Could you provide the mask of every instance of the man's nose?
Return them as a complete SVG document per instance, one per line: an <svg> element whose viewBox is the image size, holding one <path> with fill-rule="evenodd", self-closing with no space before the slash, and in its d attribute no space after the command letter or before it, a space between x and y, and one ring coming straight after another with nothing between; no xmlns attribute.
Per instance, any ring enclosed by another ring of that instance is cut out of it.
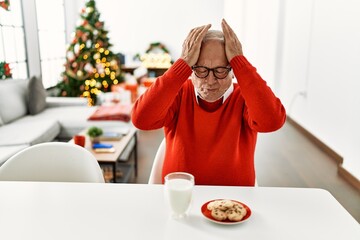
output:
<svg viewBox="0 0 360 240"><path fill-rule="evenodd" d="M208 84L212 84L216 82L217 80L217 79L214 74L214 71L212 70L210 70L209 75L208 73L207 80L206 78Z"/></svg>

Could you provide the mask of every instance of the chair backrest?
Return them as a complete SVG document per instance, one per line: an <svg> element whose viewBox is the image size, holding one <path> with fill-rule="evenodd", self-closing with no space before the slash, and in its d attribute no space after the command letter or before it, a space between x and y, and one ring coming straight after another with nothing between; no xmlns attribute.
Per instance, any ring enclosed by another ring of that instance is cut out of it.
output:
<svg viewBox="0 0 360 240"><path fill-rule="evenodd" d="M162 171L163 163L165 155L166 144L165 137L160 144L154 159L150 175L149 179L148 184L162 184Z"/></svg>
<svg viewBox="0 0 360 240"><path fill-rule="evenodd" d="M160 144L158 148L157 152L154 159L150 175L148 182L148 184L162 184L162 169L165 155L166 143L165 137ZM255 185L253 186L257 187L258 185L256 177L255 179Z"/></svg>
<svg viewBox="0 0 360 240"><path fill-rule="evenodd" d="M72 143L56 142L51 142L47 143L42 143L31 146L19 152L7 160L0 168L0 180L5 181L35 181L58 182L87 182L104 183L104 178L99 164L94 156L86 149Z"/></svg>

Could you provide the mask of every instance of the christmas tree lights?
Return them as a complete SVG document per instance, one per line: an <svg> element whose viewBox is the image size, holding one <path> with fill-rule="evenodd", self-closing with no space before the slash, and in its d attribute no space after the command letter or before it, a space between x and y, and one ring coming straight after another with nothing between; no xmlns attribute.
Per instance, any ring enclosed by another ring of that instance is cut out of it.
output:
<svg viewBox="0 0 360 240"><path fill-rule="evenodd" d="M104 28L104 22L100 21L100 14L96 8L94 0L88 0L80 15L80 19L73 35L73 39L67 50L65 68L65 70L62 75L64 80L57 85L60 91L59 95L66 97L86 97L88 100L88 105L96 105L96 96L101 92L107 92L111 90L111 86L124 81L121 75L119 58L113 53L109 49L111 45L107 36L108 32Z"/></svg>

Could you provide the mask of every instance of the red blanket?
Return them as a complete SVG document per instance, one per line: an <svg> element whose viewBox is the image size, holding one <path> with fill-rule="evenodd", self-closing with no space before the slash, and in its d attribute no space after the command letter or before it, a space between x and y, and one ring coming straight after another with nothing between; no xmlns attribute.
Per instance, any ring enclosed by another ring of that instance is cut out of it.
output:
<svg viewBox="0 0 360 240"><path fill-rule="evenodd" d="M90 120L116 120L123 121L127 122L130 121L131 111L132 106L129 104L115 104L117 105L107 106L101 106L87 119Z"/></svg>

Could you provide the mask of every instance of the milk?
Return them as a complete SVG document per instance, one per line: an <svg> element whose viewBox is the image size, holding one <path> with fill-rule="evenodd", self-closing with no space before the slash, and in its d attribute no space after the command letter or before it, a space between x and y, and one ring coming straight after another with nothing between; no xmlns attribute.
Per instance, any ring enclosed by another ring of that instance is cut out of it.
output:
<svg viewBox="0 0 360 240"><path fill-rule="evenodd" d="M166 187L169 203L172 210L175 214L180 215L184 215L187 210L189 206L191 201L193 185L194 183L191 181L186 179L182 179L178 178L180 179L173 179L166 181Z"/></svg>

